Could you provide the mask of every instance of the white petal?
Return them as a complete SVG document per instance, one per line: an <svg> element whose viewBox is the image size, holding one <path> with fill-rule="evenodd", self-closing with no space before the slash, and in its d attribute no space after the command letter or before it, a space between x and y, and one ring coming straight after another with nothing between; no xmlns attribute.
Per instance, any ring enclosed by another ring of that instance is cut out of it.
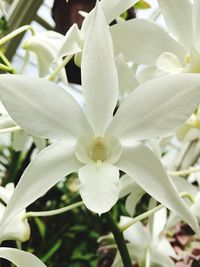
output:
<svg viewBox="0 0 200 267"><path fill-rule="evenodd" d="M65 138L74 139L81 134L85 135L88 129L90 128L86 119L83 113L78 105L71 95L55 84L44 79L19 75L1 75L0 78L1 85L0 90L0 97L6 108L13 119L17 124L33 135L40 137L46 138L61 139Z"/></svg>
<svg viewBox="0 0 200 267"><path fill-rule="evenodd" d="M25 147L26 143L30 137L29 136L24 130L21 130L14 132L12 136L12 147L13 147L15 151L23 151Z"/></svg>
<svg viewBox="0 0 200 267"><path fill-rule="evenodd" d="M139 84L132 69L131 69L125 61L124 58L122 54L121 54L115 58L119 81L119 88L121 92L122 96L123 96L125 92L128 93L137 87Z"/></svg>
<svg viewBox="0 0 200 267"><path fill-rule="evenodd" d="M177 255L174 249L170 243L166 238L162 238L159 242L158 246L159 250L160 251L164 253L166 255L174 258L175 260L177 257Z"/></svg>
<svg viewBox="0 0 200 267"><path fill-rule="evenodd" d="M159 236L162 232L163 231L166 224L167 218L167 209L165 208L163 208L161 209L155 213L154 213L153 217L152 230L152 236L153 240L157 241L159 238Z"/></svg>
<svg viewBox="0 0 200 267"><path fill-rule="evenodd" d="M102 8L103 10L108 23L108 24L112 22L113 20L119 16L128 9L130 8L138 2L140 0L125 0L121 1L121 0L110 1L106 0L102 0L101 2Z"/></svg>
<svg viewBox="0 0 200 267"><path fill-rule="evenodd" d="M165 75L166 75L166 73L162 71L155 66L148 66L144 68L139 72L137 74L137 79L139 82L141 84L147 81L152 79L161 77Z"/></svg>
<svg viewBox="0 0 200 267"><path fill-rule="evenodd" d="M192 44L193 39L193 35L192 14L192 5L190 0L158 0L160 7L161 11L165 18L165 20L170 31L173 33L186 49L190 49Z"/></svg>
<svg viewBox="0 0 200 267"><path fill-rule="evenodd" d="M176 266L172 259L169 257L163 252L160 252L162 251L155 249L157 250L152 251L151 260L152 266L159 265L157 266L166 267L176 267Z"/></svg>
<svg viewBox="0 0 200 267"><path fill-rule="evenodd" d="M138 185L131 177L126 174L122 176L119 181L120 191L120 198L121 198L129 194L130 193L131 193L138 189L139 186Z"/></svg>
<svg viewBox="0 0 200 267"><path fill-rule="evenodd" d="M193 32L194 38L193 36L194 40L194 45L196 48L196 49L200 51L200 26L199 28L200 22L200 15L199 17L200 11L200 1L198 0L193 0L193 26L194 34Z"/></svg>
<svg viewBox="0 0 200 267"><path fill-rule="evenodd" d="M180 60L184 58L185 52L184 48L179 44L165 31L159 26L155 23L149 20L139 19L133 19L128 21L122 22L110 27L111 33L113 40L114 47L117 54L121 52L129 59L137 63L142 63L150 65L155 65L157 59L162 53L166 52L170 52L177 55Z"/></svg>
<svg viewBox="0 0 200 267"><path fill-rule="evenodd" d="M142 223L140 222L138 222L136 223L123 232L124 238L131 243L137 246L143 247L143 249L149 245L150 241L149 237ZM125 224L130 222L133 219L130 217L124 216L120 216L120 224L121 226Z"/></svg>
<svg viewBox="0 0 200 267"><path fill-rule="evenodd" d="M98 213L99 215L108 211L112 208L117 201L119 196L119 172L118 168L106 162L103 162L98 164L99 163L88 164L84 166L79 170L78 174L81 182L80 187L80 193L84 203L86 207L94 212Z"/></svg>
<svg viewBox="0 0 200 267"><path fill-rule="evenodd" d="M39 69L40 77L46 76L49 72L50 67L52 67L52 65L53 61L57 58L57 54L58 50L59 49L64 37L62 34L52 31L48 31L46 32L37 34L27 39L23 45L21 46L25 49L34 53L35 53L36 56L38 60ZM64 67L59 73L58 75L62 80L66 81L66 75ZM56 60L56 66L60 65L62 61L61 59L60 62Z"/></svg>
<svg viewBox="0 0 200 267"><path fill-rule="evenodd" d="M4 115L0 115L0 129L8 128L13 127L17 126L16 125L13 120L12 120L8 114L2 114Z"/></svg>
<svg viewBox="0 0 200 267"><path fill-rule="evenodd" d="M183 192L187 192L193 195L194 196L196 196L199 190L198 187L195 186L188 182L185 178L181 177L173 177L173 182L175 185L177 189L180 193Z"/></svg>
<svg viewBox="0 0 200 267"><path fill-rule="evenodd" d="M139 186L138 186L136 191L132 191L134 192L130 194L127 198L125 203L125 207L127 211L130 215L131 216L133 216L134 215L136 206L142 197L145 193L145 191Z"/></svg>
<svg viewBox="0 0 200 267"><path fill-rule="evenodd" d="M1 242L5 240L14 240L18 241L23 242L27 241L30 237L30 227L26 218L24 221L25 210L24 210L18 214L13 218L11 220L7 225L1 235L0 240Z"/></svg>
<svg viewBox="0 0 200 267"><path fill-rule="evenodd" d="M81 72L82 70L82 82L86 103L86 112L87 116L93 127L97 135L102 135L105 128L112 118L112 114L117 102L118 94L118 81L117 72L114 59L111 36L110 37L109 29L102 11L99 4L97 6L90 21L90 29L87 40L85 42L83 50Z"/></svg>
<svg viewBox="0 0 200 267"><path fill-rule="evenodd" d="M72 55L81 52L82 48L82 39L81 32L78 27L77 24L73 24L69 30L68 30L66 34L59 50L58 55L57 57L61 57L69 55Z"/></svg>
<svg viewBox="0 0 200 267"><path fill-rule="evenodd" d="M47 145L47 140L45 139L33 136L32 137L34 142L38 150L40 151L46 147Z"/></svg>
<svg viewBox="0 0 200 267"><path fill-rule="evenodd" d="M0 232L2 231L8 221L12 218L18 213L44 194L60 180L67 175L75 171L80 167L81 167L81 163L79 163L74 155L74 146L69 145L65 142L58 142L49 146L45 149L41 151L29 165L23 174L10 200L2 220L0 224Z"/></svg>
<svg viewBox="0 0 200 267"><path fill-rule="evenodd" d="M14 189L14 184L12 183L8 183L5 187L1 186L0 187L0 199L3 200L4 203L7 204L13 193Z"/></svg>
<svg viewBox="0 0 200 267"><path fill-rule="evenodd" d="M13 263L18 267L25 267L29 266L34 267L46 267L46 265L40 261L37 257L30 253L20 250L12 248L1 247L0 250L0 258L3 258L8 260Z"/></svg>
<svg viewBox="0 0 200 267"><path fill-rule="evenodd" d="M161 54L158 59L157 62L157 67L167 73L171 74L180 73L182 69L182 66L177 56L169 52L164 52L166 53Z"/></svg>
<svg viewBox="0 0 200 267"><path fill-rule="evenodd" d="M125 172L130 176L149 194L168 208L180 215L194 230L198 232L199 228L196 219L190 211L186 204L181 198L176 190L174 185L166 173L158 158L154 155L152 151L143 145L136 145L138 146L124 148L121 158L117 164L120 169Z"/></svg>
<svg viewBox="0 0 200 267"><path fill-rule="evenodd" d="M108 129L108 132L111 133L119 138L121 142L129 141L133 141L133 139L148 139L160 136L165 136L173 132L182 124L186 121L200 102L200 76L196 74L176 74L154 79L143 84L133 91L129 95L122 103Z"/></svg>

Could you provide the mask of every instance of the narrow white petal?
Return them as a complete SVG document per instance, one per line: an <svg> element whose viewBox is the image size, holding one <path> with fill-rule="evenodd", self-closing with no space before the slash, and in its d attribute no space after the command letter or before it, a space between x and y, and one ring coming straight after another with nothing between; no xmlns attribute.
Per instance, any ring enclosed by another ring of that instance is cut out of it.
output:
<svg viewBox="0 0 200 267"><path fill-rule="evenodd" d="M159 239L159 235L162 234L163 231L166 224L167 218L167 209L165 208L163 208L161 209L155 213L153 214L152 231L152 236L153 240L157 242Z"/></svg>
<svg viewBox="0 0 200 267"><path fill-rule="evenodd" d="M98 213L99 215L108 211L112 208L117 201L119 196L119 172L118 168L106 162L100 163L94 163L88 164L82 167L78 172L81 184L80 185L80 193L84 203L86 207L94 212Z"/></svg>
<svg viewBox="0 0 200 267"><path fill-rule="evenodd" d="M127 21L119 23L110 27L110 28L116 55L121 52L129 59L137 63L142 63L150 65L155 65L157 59L162 53L166 52L170 52L178 56L180 60L184 57L185 53L186 53L183 47L174 40L168 33L155 23L149 20L139 19L134 19Z"/></svg>
<svg viewBox="0 0 200 267"><path fill-rule="evenodd" d="M124 12L128 9L135 5L139 0L125 0L121 1L121 0L110 1L106 0L102 0L101 2L102 8L103 10L108 23L108 24L112 22L114 19L118 17Z"/></svg>
<svg viewBox="0 0 200 267"><path fill-rule="evenodd" d="M176 266L172 259L165 254L166 253L159 250L155 249L157 250L152 251L151 260L152 266L158 265L158 266L160 265L162 267L174 267Z"/></svg>
<svg viewBox="0 0 200 267"><path fill-rule="evenodd" d="M175 185L177 189L180 193L183 192L187 192L193 195L194 196L196 196L199 191L198 187L193 185L186 180L185 178L181 177L173 177L173 182Z"/></svg>
<svg viewBox="0 0 200 267"><path fill-rule="evenodd" d="M95 131L97 135L101 135L105 128L112 118L112 114L117 102L118 94L118 79L117 72L114 59L112 43L111 37L109 31L109 29L102 11L100 5L97 5L95 11L90 19L90 30L84 45L82 59L82 64L81 68L82 74L82 79L83 89L85 97L86 103L86 112L87 116Z"/></svg>
<svg viewBox="0 0 200 267"><path fill-rule="evenodd" d="M129 67L124 58L122 54L121 54L115 58L119 81L119 89L123 97L124 93L128 93L130 92L138 86L139 84L136 78L134 71Z"/></svg>
<svg viewBox="0 0 200 267"><path fill-rule="evenodd" d="M133 216L134 215L136 206L142 197L145 193L145 191L139 186L138 185L137 190L133 191L134 192L130 194L127 198L125 203L125 207L127 211L130 215L131 216Z"/></svg>
<svg viewBox="0 0 200 267"><path fill-rule="evenodd" d="M138 145L134 147L128 147L124 148L121 158L117 164L120 169L125 172L130 176L149 194L168 208L180 215L197 233L199 231L199 227L196 219L191 212L176 190L174 185L166 173L158 158L154 155L152 151L143 145Z"/></svg>
<svg viewBox="0 0 200 267"><path fill-rule="evenodd" d="M65 176L75 171L82 166L77 160L74 154L74 146L72 146L63 141L55 143L49 146L45 149L41 151L29 165L23 174L10 200L1 222L0 225L0 232L2 231L8 221L12 218L19 212L25 208L37 199L42 196L52 187Z"/></svg>
<svg viewBox="0 0 200 267"><path fill-rule="evenodd" d="M0 75L0 81L1 85L0 90L0 97L10 115L17 124L33 135L45 138L59 139L68 138L73 140L80 135L85 135L90 127L81 109L71 95L57 85L44 79L19 75Z"/></svg>
<svg viewBox="0 0 200 267"><path fill-rule="evenodd" d="M178 258L178 257L174 249L170 243L166 238L162 238L159 242L158 247L160 252L161 251L165 253L165 255L175 258L174 259Z"/></svg>
<svg viewBox="0 0 200 267"><path fill-rule="evenodd" d="M0 258L4 258L13 263L18 267L25 267L29 266L34 267L46 267L46 265L40 261L37 257L30 253L20 250L12 248L1 247L0 250Z"/></svg>
<svg viewBox="0 0 200 267"><path fill-rule="evenodd" d="M197 74L175 74L151 80L141 85L131 93L129 95L122 103L108 129L108 132L117 136L121 142L132 141L135 139L149 139L155 137L168 135L180 127L190 116L200 102L200 76Z"/></svg>
<svg viewBox="0 0 200 267"><path fill-rule="evenodd" d="M78 28L77 24L73 24L66 34L59 50L58 55L57 57L61 57L69 55L72 55L81 52L82 48L82 39L81 32Z"/></svg>
<svg viewBox="0 0 200 267"><path fill-rule="evenodd" d="M150 243L150 239L142 223L140 222L138 222L136 223L123 232L124 238L131 243L137 246L144 247L142 248L148 247L149 243ZM121 226L125 224L130 222L132 218L130 217L124 216L120 216L120 224Z"/></svg>
<svg viewBox="0 0 200 267"><path fill-rule="evenodd" d="M121 198L133 192L138 189L139 186L138 185L131 177L126 174L122 176L119 181L120 191L120 198Z"/></svg>
<svg viewBox="0 0 200 267"><path fill-rule="evenodd" d="M173 33L186 49L190 49L192 44L193 39L193 35L192 14L192 4L190 0L158 0L160 7L161 11L165 18L165 20L170 31Z"/></svg>

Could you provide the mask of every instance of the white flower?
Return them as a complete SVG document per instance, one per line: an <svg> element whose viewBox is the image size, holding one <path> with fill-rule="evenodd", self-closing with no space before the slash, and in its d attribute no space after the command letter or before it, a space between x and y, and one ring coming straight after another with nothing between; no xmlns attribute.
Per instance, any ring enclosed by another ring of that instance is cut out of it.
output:
<svg viewBox="0 0 200 267"><path fill-rule="evenodd" d="M200 0L195 0L193 2L189 0L159 0L160 9L165 19L167 25L172 35L172 36L160 26L151 20L141 19L135 19L119 23L111 27L111 32L115 48L116 51L124 53L124 55L136 62L151 65L157 65L157 67L167 73L177 73L181 72L200 73L200 43L199 24Z"/></svg>
<svg viewBox="0 0 200 267"><path fill-rule="evenodd" d="M27 211L23 210L22 211L12 218L12 220L8 223L0 237L0 241L9 240L18 240L22 242L24 242L28 240L30 236L30 228L27 219L23 219L26 212ZM2 218L6 208L14 191L14 185L13 183L9 183L4 187L0 186L0 198L2 202L0 204L0 222Z"/></svg>
<svg viewBox="0 0 200 267"><path fill-rule="evenodd" d="M32 36L25 41L22 46L25 49L32 52L36 55L38 62L39 69L39 73L40 77L42 77L46 76L49 72L50 68L55 69L62 63L62 59L59 59L55 60L57 56L58 49L64 37L63 35L53 31L48 31L46 32L37 34ZM64 67L59 73L58 76L60 79L66 82L67 80L66 75Z"/></svg>
<svg viewBox="0 0 200 267"><path fill-rule="evenodd" d="M64 56L77 54L81 52L84 44L84 42L87 38L87 35L89 31L90 19L91 19L93 15L94 9L86 16L86 18L83 22L83 24L81 30L79 30L77 25L73 24L66 34L65 36L58 52L58 57L62 57ZM105 16L108 24L110 23L121 14L138 2L140 0L122 0L124 1L119 0L113 1L101 0L100 4L104 13Z"/></svg>
<svg viewBox="0 0 200 267"><path fill-rule="evenodd" d="M175 267L175 264L170 257L177 258L174 250L167 239L164 237L163 232L166 221L167 215L166 209L164 208L154 214L152 220L150 220L149 225L145 228L141 222L138 222L123 232L125 240L131 242L127 244L128 249L131 259L137 262L141 266L155 266L159 265L161 267ZM122 265L120 257L118 253L112 266L113 267L121 267ZM122 216L120 218L120 225L123 225L129 222L133 218ZM150 264L148 265L147 260Z"/></svg>
<svg viewBox="0 0 200 267"><path fill-rule="evenodd" d="M0 258L6 259L7 260L13 263L18 267L25 267L29 266L34 267L46 267L46 265L40 261L37 257L30 253L20 250L12 248L2 247L0 247Z"/></svg>
<svg viewBox="0 0 200 267"><path fill-rule="evenodd" d="M198 227L197 223L184 202L180 197L170 179L167 175L159 160L150 149L135 141L143 139L166 135L173 131L188 118L200 100L200 77L194 74L176 75L153 80L138 87L124 100L113 118L113 112L116 106L118 97L118 83L111 39L108 26L99 4L91 18L90 33L84 46L81 69L83 89L85 100L85 114L74 99L66 91L55 84L44 79L19 75L0 75L0 95L4 104L14 121L28 132L36 136L58 140L38 154L25 171L9 203L0 227L0 232L4 228L8 221L18 212L40 197L65 176L77 170L81 184L80 193L85 205L91 210L100 214L109 210L117 202L119 195L119 170L123 171L133 178L142 188L160 202L180 215L198 232Z"/></svg>

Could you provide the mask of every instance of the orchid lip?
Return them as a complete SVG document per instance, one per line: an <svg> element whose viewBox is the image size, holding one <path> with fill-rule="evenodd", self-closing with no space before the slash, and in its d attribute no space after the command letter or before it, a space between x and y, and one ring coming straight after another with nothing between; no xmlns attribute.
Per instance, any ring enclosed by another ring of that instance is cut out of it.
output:
<svg viewBox="0 0 200 267"><path fill-rule="evenodd" d="M75 154L78 160L83 163L86 164L90 162L95 162L102 161L100 162L108 161L112 163L112 164L116 163L119 158L120 158L121 152L122 150L120 141L115 137L113 136L107 137L99 136L95 136L91 139L81 136L77 141L75 150Z"/></svg>

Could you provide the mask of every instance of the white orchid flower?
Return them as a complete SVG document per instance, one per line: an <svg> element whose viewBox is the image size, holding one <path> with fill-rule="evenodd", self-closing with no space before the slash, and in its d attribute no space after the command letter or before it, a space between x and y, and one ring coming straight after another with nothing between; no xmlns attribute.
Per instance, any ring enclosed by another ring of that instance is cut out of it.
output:
<svg viewBox="0 0 200 267"><path fill-rule="evenodd" d="M59 48L64 37L62 34L52 31L48 31L46 32L37 34L30 37L23 43L22 47L28 51L35 53L36 57L37 57L39 69L39 73L40 77L42 77L46 76L49 72L50 68L55 69L62 63L62 59L55 59L57 58L57 54L58 48ZM67 80L66 75L64 67L59 73L58 76L61 80L66 82Z"/></svg>
<svg viewBox="0 0 200 267"><path fill-rule="evenodd" d="M27 219L23 219L26 212L27 211L23 210L15 216L7 225L2 233L0 237L0 241L9 240L17 240L23 242L27 241L29 239L30 235L30 228ZM14 191L14 185L13 183L9 183L4 187L0 186L0 198L2 202L0 204L0 222L1 220L8 204Z"/></svg>
<svg viewBox="0 0 200 267"><path fill-rule="evenodd" d="M193 2L189 0L159 0L160 8L161 11L164 16L166 23L172 35L171 35L155 22L145 19L135 19L119 23L111 27L111 32L116 51L121 52L130 59L131 59L137 63L141 63L149 65L157 65L158 68L167 73L174 73L185 72L200 73L200 49L199 24L200 0L195 0Z"/></svg>
<svg viewBox="0 0 200 267"><path fill-rule="evenodd" d="M42 195L65 176L78 170L80 182L80 193L85 205L91 210L100 214L108 211L117 202L119 195L119 170L123 171L133 178L142 188L160 202L180 215L198 232L198 227L197 223L180 197L160 162L153 152L143 145L135 142L142 139L151 138L155 136L164 136L173 131L188 118L200 100L200 77L194 74L176 75L153 80L138 87L124 101L113 118L113 114L118 98L118 83L111 38L108 26L99 4L91 18L90 33L84 47L82 61L82 81L85 100L85 114L75 100L66 91L55 84L44 79L19 75L0 75L1 86L0 91L0 96L9 113L16 123L28 132L40 137L58 140L38 154L25 171L18 184L6 210L0 226L0 232L12 217Z"/></svg>
<svg viewBox="0 0 200 267"><path fill-rule="evenodd" d="M154 214L154 218L152 224L152 232L149 227L145 228L141 222L138 222L123 232L125 240L130 241L127 245L130 256L132 260L137 262L140 267L145 266L155 266L159 265L161 267L175 267L175 263L173 261L170 257L176 258L176 255L173 249L168 240L164 237L163 232L166 220L166 209L162 209ZM122 261L118 253L112 266L113 267L122 267ZM120 225L128 223L133 218L129 217L121 216L120 219Z"/></svg>
<svg viewBox="0 0 200 267"><path fill-rule="evenodd" d="M58 53L57 56L60 57L77 54L81 52L83 48L84 40L87 39L88 27L90 23L90 16L91 18L94 11L94 8L86 17L86 18L83 22L83 24L81 30L79 30L77 25L73 24L66 34L62 44L61 45ZM103 0L100 2L100 6L101 5L108 24L110 23L121 14L138 2L140 0L126 0L120 1L122 0L112 1Z"/></svg>
<svg viewBox="0 0 200 267"><path fill-rule="evenodd" d="M0 247L0 258L6 259L14 264L18 267L25 267L29 266L34 267L46 267L46 265L40 261L37 257L30 253L20 250L12 248L2 247Z"/></svg>

